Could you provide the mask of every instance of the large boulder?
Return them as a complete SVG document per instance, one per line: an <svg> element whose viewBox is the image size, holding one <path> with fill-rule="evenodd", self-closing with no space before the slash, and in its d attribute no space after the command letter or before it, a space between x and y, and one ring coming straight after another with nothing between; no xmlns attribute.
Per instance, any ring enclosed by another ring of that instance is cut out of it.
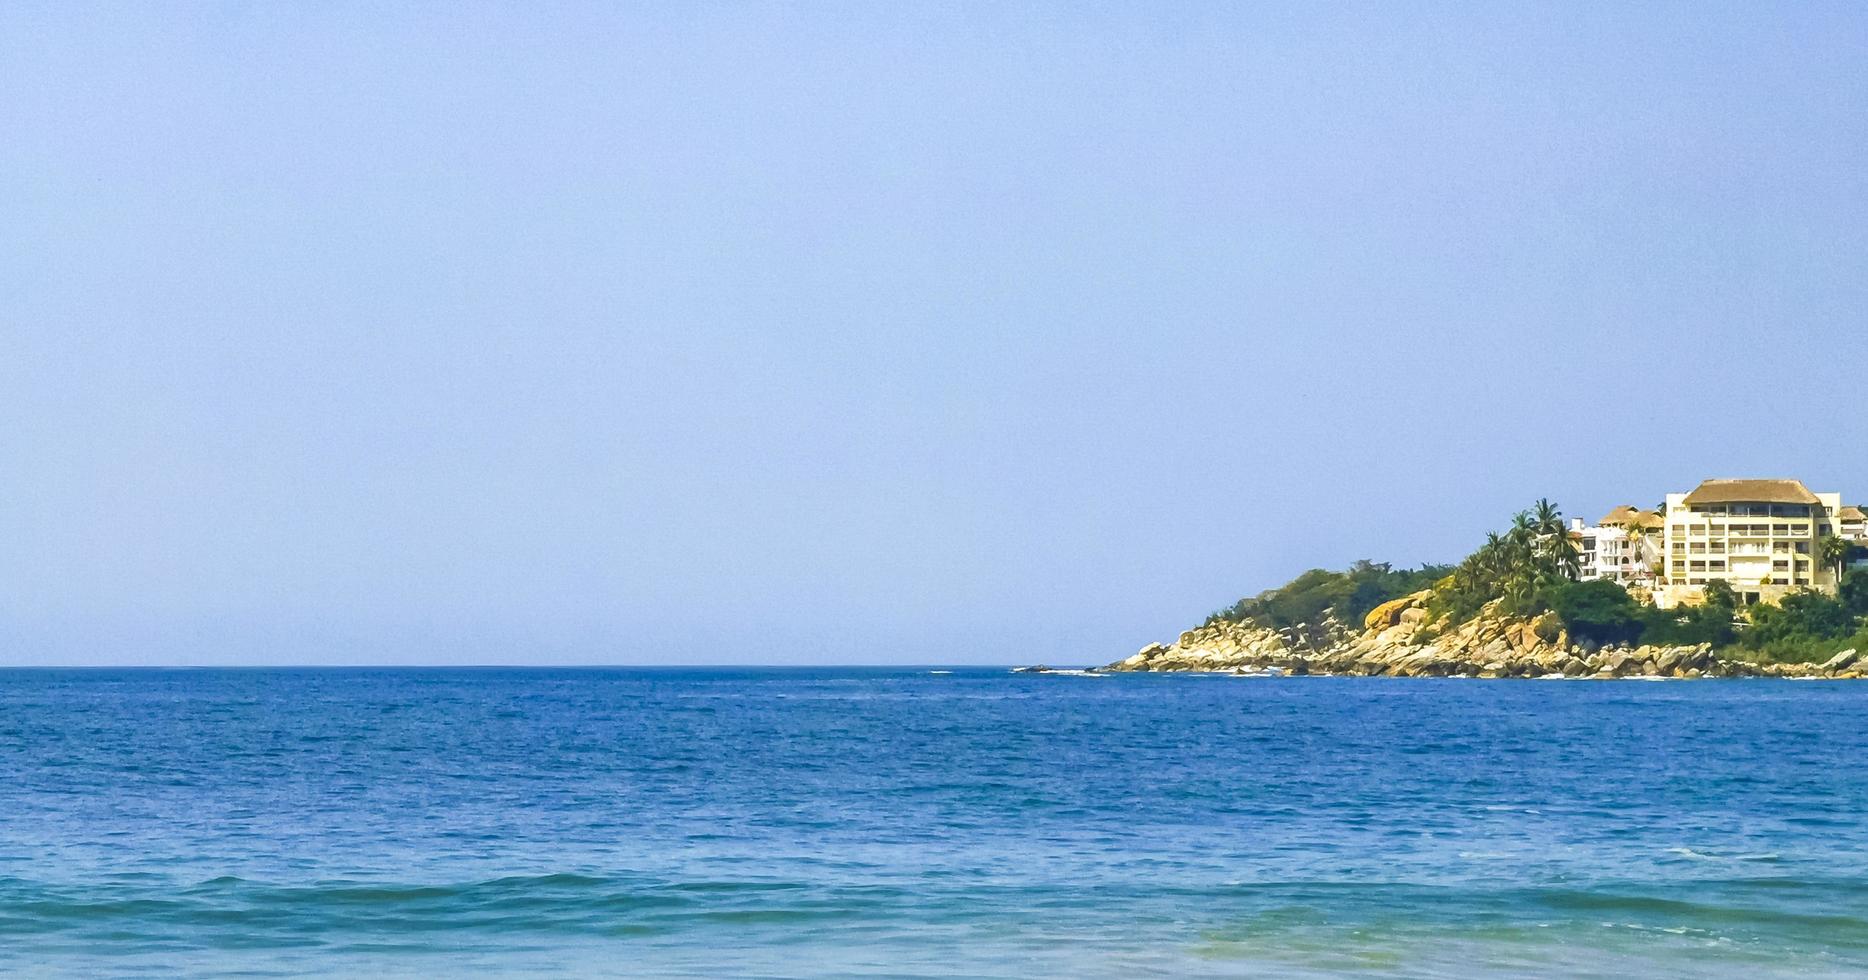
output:
<svg viewBox="0 0 1868 980"><path fill-rule="evenodd" d="M1409 655L1392 666L1392 673L1397 677L1445 676L1453 672L1459 664L1446 658L1438 651L1430 647Z"/></svg>
<svg viewBox="0 0 1868 980"><path fill-rule="evenodd" d="M1527 623L1531 630L1538 639L1549 642L1555 642L1565 634L1562 621L1555 613L1546 611ZM1560 642L1558 645L1567 645Z"/></svg>
<svg viewBox="0 0 1868 980"><path fill-rule="evenodd" d="M1425 616L1424 604L1433 596L1432 590L1423 590L1418 592L1382 603L1370 611L1365 617L1363 625L1365 630L1379 630L1396 625L1403 621L1403 614L1412 610L1421 609L1421 619Z"/></svg>
<svg viewBox="0 0 1868 980"><path fill-rule="evenodd" d="M1845 670L1856 664L1859 656L1855 648L1849 648L1838 653L1821 664L1821 670L1825 672L1837 672Z"/></svg>

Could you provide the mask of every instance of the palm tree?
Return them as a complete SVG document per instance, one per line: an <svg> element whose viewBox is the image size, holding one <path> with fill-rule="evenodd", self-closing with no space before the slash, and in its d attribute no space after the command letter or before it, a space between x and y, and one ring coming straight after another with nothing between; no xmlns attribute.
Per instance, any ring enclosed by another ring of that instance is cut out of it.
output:
<svg viewBox="0 0 1868 980"><path fill-rule="evenodd" d="M1631 570L1642 564L1643 550L1646 534L1639 524L1631 521L1627 527L1625 533Z"/></svg>
<svg viewBox="0 0 1868 980"><path fill-rule="evenodd" d="M1575 543L1566 532L1561 532L1549 539L1550 545L1550 557L1554 560L1557 572L1574 581L1580 574L1581 557Z"/></svg>
<svg viewBox="0 0 1868 980"><path fill-rule="evenodd" d="M1820 539L1817 546L1818 560L1826 567L1833 569L1837 582L1842 577L1846 560L1853 549L1852 542L1831 533Z"/></svg>
<svg viewBox="0 0 1868 980"><path fill-rule="evenodd" d="M1565 530L1559 509L1546 498L1540 498L1535 504L1531 519L1538 533L1543 534L1561 533Z"/></svg>
<svg viewBox="0 0 1868 980"><path fill-rule="evenodd" d="M1559 508L1546 498L1539 498L1529 516L1529 522L1539 542L1541 555L1549 564L1541 571L1573 580L1580 574L1580 556L1566 528Z"/></svg>

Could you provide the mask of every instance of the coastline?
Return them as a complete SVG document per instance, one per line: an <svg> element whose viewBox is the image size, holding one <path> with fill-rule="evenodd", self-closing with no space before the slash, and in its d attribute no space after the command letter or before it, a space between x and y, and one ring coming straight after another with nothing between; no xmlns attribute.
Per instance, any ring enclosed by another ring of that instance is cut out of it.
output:
<svg viewBox="0 0 1868 980"><path fill-rule="evenodd" d="M1527 619L1501 615L1495 602L1473 619L1440 633L1434 628L1426 605L1434 593L1424 590L1374 608L1359 631L1331 619L1319 625L1277 630L1247 622L1215 621L1184 632L1171 644L1151 643L1132 656L1099 669L1108 672L1203 672L1283 676L1460 677L1491 679L1570 678L1703 679L1761 677L1850 680L1863 678L1868 656L1846 649L1822 663L1762 663L1720 655L1710 644L1684 645L1594 646L1573 641L1559 619L1550 613Z"/></svg>

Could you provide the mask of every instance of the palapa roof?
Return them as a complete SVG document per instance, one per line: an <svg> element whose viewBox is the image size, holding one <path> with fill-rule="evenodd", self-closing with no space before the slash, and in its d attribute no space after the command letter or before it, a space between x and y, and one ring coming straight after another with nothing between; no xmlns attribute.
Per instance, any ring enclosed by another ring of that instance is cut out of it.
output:
<svg viewBox="0 0 1868 980"><path fill-rule="evenodd" d="M1604 526L1645 529L1663 527L1664 521L1658 512L1642 510L1629 505L1623 505L1613 509L1598 521L1599 525Z"/></svg>
<svg viewBox="0 0 1868 980"><path fill-rule="evenodd" d="M1714 479L1704 481L1683 499L1687 506L1710 504L1741 503L1804 504L1820 504L1820 500L1800 481L1792 479Z"/></svg>
<svg viewBox="0 0 1868 980"><path fill-rule="evenodd" d="M1845 505L1838 510L1838 519L1848 521L1868 521L1868 514L1865 514L1857 505Z"/></svg>
<svg viewBox="0 0 1868 980"><path fill-rule="evenodd" d="M1615 508L1597 522L1601 526L1620 526L1625 525L1635 518L1640 512L1635 508L1629 505L1623 505Z"/></svg>

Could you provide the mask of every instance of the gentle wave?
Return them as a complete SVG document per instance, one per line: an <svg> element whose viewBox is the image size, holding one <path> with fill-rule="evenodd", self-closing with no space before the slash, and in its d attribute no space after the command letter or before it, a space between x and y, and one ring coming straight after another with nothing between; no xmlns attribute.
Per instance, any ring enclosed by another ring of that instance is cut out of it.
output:
<svg viewBox="0 0 1868 980"><path fill-rule="evenodd" d="M1868 974L1868 776L1845 762L1868 753L1852 688L1736 681L1695 685L1438 685L1382 680L1210 685L1190 678L1115 676L1087 685L964 667L939 677L902 671L392 671L0 672L0 975L126 975L1071 976L1724 976Z"/></svg>
<svg viewBox="0 0 1868 980"><path fill-rule="evenodd" d="M274 885L227 876L169 889L140 884L53 885L14 880L0 882L0 934L107 931L115 936L171 936L182 930L206 946L229 943L247 947L281 941L298 945L308 933L349 939L361 935L442 933L462 929L490 929L507 932L610 934L625 926L641 931L673 932L714 923L833 921L906 909L908 895L897 889L826 889L803 882L745 881L653 881L563 873L537 876L512 876L471 883L427 885L338 881L304 885Z"/></svg>
<svg viewBox="0 0 1868 980"><path fill-rule="evenodd" d="M109 921L119 924L191 922L239 929L282 916L302 925L308 916L366 932L441 929L497 911L510 927L579 931L593 927L593 916L643 916L673 927L681 917L718 920L802 918L897 914L925 919L963 920L1046 902L1065 908L1103 898L1097 890L1064 887L872 886L829 887L804 881L666 880L560 873L453 884L407 884L336 881L302 885L278 885L225 876L187 885L167 886L143 882L103 882L81 886L0 879L0 931L47 931ZM1634 882L1591 887L1486 888L1347 881L1236 883L1207 889L1168 887L1126 890L1123 898L1143 907L1161 903L1230 906L1262 923L1265 917L1316 916L1346 923L1383 920L1403 908L1417 930L1461 932L1473 916L1547 920L1552 912L1610 913L1650 915L1686 923L1802 924L1862 931L1868 939L1868 918L1838 911L1868 905L1868 884L1852 879L1731 878L1694 880L1677 894L1643 893ZM1787 892L1802 892L1800 910L1785 907Z"/></svg>

